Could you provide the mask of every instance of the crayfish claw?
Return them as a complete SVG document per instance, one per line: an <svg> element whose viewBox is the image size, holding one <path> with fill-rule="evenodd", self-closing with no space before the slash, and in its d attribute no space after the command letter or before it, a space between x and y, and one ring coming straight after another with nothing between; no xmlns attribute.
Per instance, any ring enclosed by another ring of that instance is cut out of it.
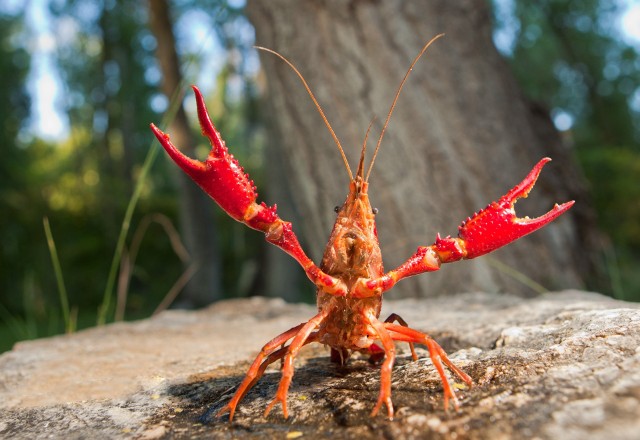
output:
<svg viewBox="0 0 640 440"><path fill-rule="evenodd" d="M196 180L199 175L205 172L206 168L204 163L198 160L190 158L184 154L172 144L169 134L165 133L156 126L155 124L151 123L150 128L163 147L172 159L181 169L195 180Z"/></svg>
<svg viewBox="0 0 640 440"><path fill-rule="evenodd" d="M492 203L462 223L459 228L459 238L464 241L466 252L465 258L469 259L484 255L539 229L552 221L568 210L575 202L571 201L559 205L557 202L550 211L543 215L536 218L517 218L513 204L520 198L526 198L535 184L540 173L545 164L549 162L551 158L542 158L524 179L496 202Z"/></svg>
<svg viewBox="0 0 640 440"><path fill-rule="evenodd" d="M228 153L225 143L220 134L215 128L208 114L203 96L199 89L195 85L191 85L192 88L195 94L198 119L201 129L201 133L210 140L212 147L210 154L211 157L216 158L224 158Z"/></svg>
<svg viewBox="0 0 640 440"><path fill-rule="evenodd" d="M551 158L545 157L539 161L524 179L501 198L498 203L502 203L504 201L508 201L513 203L520 198L526 198L535 184L544 165L551 161Z"/></svg>
<svg viewBox="0 0 640 440"><path fill-rule="evenodd" d="M198 116L202 132L209 140L211 144L211 149L206 161L201 161L190 158L177 149L171 142L168 135L164 133L152 123L151 128L156 137L173 161L188 175L224 210L234 219L242 222L247 211L255 203L257 196L255 186L236 159L229 152L224 142L209 118L203 97L197 87L193 86L197 104Z"/></svg>

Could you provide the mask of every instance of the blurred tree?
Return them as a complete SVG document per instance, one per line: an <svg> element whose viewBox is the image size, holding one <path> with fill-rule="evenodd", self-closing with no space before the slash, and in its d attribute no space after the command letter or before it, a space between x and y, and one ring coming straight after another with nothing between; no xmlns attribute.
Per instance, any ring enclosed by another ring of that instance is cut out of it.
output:
<svg viewBox="0 0 640 440"><path fill-rule="evenodd" d="M219 69L213 89L206 97L211 115L236 156L241 160L254 181L261 182L261 125L256 105L258 93L254 82L257 66L253 45L253 31L239 8L226 1L214 0L195 0L173 4L170 12L165 1L150 1L150 23L159 45L156 52L163 76L163 92L170 98L181 99L187 82L182 80L184 69L190 81L207 84L212 78L209 65ZM180 181L180 218L186 242L191 244L196 260L213 259L212 251L219 246L225 250L219 255L221 270L214 263L198 264L201 269L187 287L200 292L193 295L187 291L187 300L192 299L192 304L201 305L224 296L238 296L264 294L264 277L269 273L265 259L264 244L257 234L229 223L227 218L193 182L170 164ZM184 107L180 106L167 131L172 135L174 142L190 156L204 158L209 148L205 138L192 135L199 132L196 121L188 128ZM196 16L203 17L209 30L203 41L185 41L184 32L173 34L172 28L180 29L182 23L191 20ZM221 47L220 57L212 59L204 50L211 35ZM183 67L196 67L197 74ZM187 102L193 103L189 89ZM214 222L208 213L212 211L216 218ZM211 289L213 280L218 287Z"/></svg>
<svg viewBox="0 0 640 440"><path fill-rule="evenodd" d="M97 309L124 213L152 137L148 128L149 121L160 121L159 113L166 109L166 102L158 91L161 75L154 58L155 39L148 28L147 5L136 2L47 1L53 15L40 12L52 20L43 27L51 30L55 66L63 82L63 108L70 123L69 137L58 142L42 141L26 128L29 102L25 86L30 60L24 45L35 40L36 35L22 30L25 14L2 16L0 72L3 78L2 141L6 148L0 168L0 223L3 239L0 249L0 287L3 294L0 304L0 350L10 347L12 340L57 333L63 330L55 281L42 228L42 216L49 216L72 306L79 308L79 327L95 325ZM172 249L176 238L164 218L159 229L154 211L162 211L175 218L178 214L169 161L160 161L152 176L144 181L142 197L131 224L131 237L126 241L135 247L137 261L129 260L126 247L118 283L119 294L131 291L125 300L127 318L148 316L162 300L181 272L179 260ZM224 43L230 53L216 85L214 112L224 114L220 120L229 140L248 147L238 152L252 170L260 164L260 131L256 130L255 87L249 81L241 81L245 61L252 58L237 55L252 39L245 18L244 27L233 23L242 14L222 2L215 2L222 8L215 18L228 21L223 33L238 46ZM246 259L248 249L256 259L252 239L240 234L224 234L225 254L225 292L229 295L256 293L260 272L256 260ZM196 47L192 53L181 47L184 58L199 63L205 50ZM180 12L185 14L213 2L180 3ZM202 23L202 14L180 23L182 30L193 21ZM248 134L255 139L250 142L243 141ZM9 329L13 334L9 340L5 337ZM211 25L223 27L212 18ZM119 316L126 315L123 304Z"/></svg>
<svg viewBox="0 0 640 440"><path fill-rule="evenodd" d="M504 30L508 28L513 34L512 45L505 50L513 71L528 97L546 108L565 131L564 142L579 160L587 178L592 183L590 189L600 225L610 238L619 258L618 262L605 256L611 255L612 246L603 240L605 254L599 254L597 263L600 268L609 270L610 280L604 285L601 279L590 277L592 288L613 293L619 298L640 300L640 296L632 294L639 291L640 279L637 273L637 266L640 262L640 178L640 109L637 102L640 91L640 53L625 42L618 27L623 6L620 2L609 0L572 1L545 0L536 2L516 1L514 13L497 17L498 27Z"/></svg>
<svg viewBox="0 0 640 440"><path fill-rule="evenodd" d="M212 227L213 219L211 203L207 196L185 175L179 172L178 177L180 184L180 221L183 237L192 258L187 265L194 265L196 273L185 287L185 291L180 300L181 304L192 307L206 305L221 297L220 265L216 229ZM162 72L162 89L167 99L181 99L183 80L177 52L168 2L164 0L151 0L149 4L149 22L157 43L156 55ZM178 104L177 110L167 130L171 134L176 145L182 146L187 155L194 157L196 143L183 106Z"/></svg>
<svg viewBox="0 0 640 440"><path fill-rule="evenodd" d="M64 229L74 224L79 234L72 239L59 243L62 261L80 268L69 277L71 295L84 294L75 300L81 305L94 307L102 296L100 287L107 279L109 258L113 253L126 207L139 171L139 165L147 154L149 144L148 123L159 115L151 104L157 95L153 66L153 38L146 26L146 6L135 1L122 2L75 0L66 2L51 2L54 20L51 26L55 29L57 65L64 84L64 104L72 131L68 144L69 151L66 176L68 182L75 182L77 189L70 184L62 187L60 202L50 207L57 212L51 218L52 226L59 222ZM141 287L129 303L135 316L136 302L156 303L160 300L149 295L155 282L167 289L180 272L171 268L151 275L138 264L134 280L145 280L135 286ZM167 239L161 236L154 241L148 239L140 260L144 261L153 247L164 249L163 255L172 255ZM76 204L80 209L71 209L72 196L91 192L95 201L92 205L87 198ZM163 188L163 182L160 178L148 183L149 187ZM133 229L143 214L142 210L134 220ZM159 202L147 199L149 205ZM58 236L69 237L60 231ZM79 265L72 264L79 260L83 262Z"/></svg>
<svg viewBox="0 0 640 440"><path fill-rule="evenodd" d="M521 97L521 92L492 43L491 8L481 0L405 2L398 1L345 3L334 0L320 3L281 1L248 3L247 12L256 29L258 43L277 50L297 64L315 92L338 134L349 133L342 140L353 165L367 124L375 115L374 130L379 130L405 69L423 44L437 33L444 32L448 35L433 46L414 71L399 102L372 175L370 191L373 203L380 209L378 228L387 266L394 267L412 253L417 245L432 244L436 232L449 233L466 217L512 188L541 157L548 155L562 159L547 168L530 201L518 206L519 215L546 212L554 203L582 196L574 193L561 176L575 174L573 161L562 157L559 137L553 129L540 131L540 123L552 128L549 117L541 121ZM332 207L342 202L347 186L347 176L331 139L295 74L281 61L266 53L262 59L269 86L268 106L272 124L272 158L282 161L287 183L300 216L294 224L309 246L309 251L318 261L334 219ZM399 294L418 296L479 289L504 290L526 294L535 293L495 266L507 265L550 288L580 285L581 274L591 267L576 232L585 212L576 210L543 230L491 256L445 268L441 272L408 280L396 289Z"/></svg>
<svg viewBox="0 0 640 440"><path fill-rule="evenodd" d="M135 175L134 162L139 163L146 153L148 128L146 122L158 115L149 104L155 93L154 85L146 79L153 61L153 40L146 26L146 11L143 4L135 1L119 2L96 2L85 0L76 0L52 5L62 37L58 41L58 62L66 87L65 103L71 126L89 128L92 136L90 144L78 145L79 149L95 149L99 152L98 169L104 219L112 238L117 235L121 221L122 201L127 200L132 191Z"/></svg>
<svg viewBox="0 0 640 440"><path fill-rule="evenodd" d="M9 146L8 150L9 154L16 152L18 133L23 126L29 114L30 101L26 88L26 77L29 71L30 63L30 56L23 43L21 36L24 32L22 19L15 16L0 14L0 49L3 55L0 59L0 74L3 79L3 86L0 90L0 99L3 104L0 108L0 120L2 124L0 128L1 144ZM1 165L7 173L11 172L14 176L20 169L15 166L12 171L8 165L9 161L3 160Z"/></svg>
<svg viewBox="0 0 640 440"><path fill-rule="evenodd" d="M0 245L0 291L3 295L0 305L3 309L21 303L20 291L27 277L25 266L33 256L25 255L22 245L26 242L32 242L31 231L34 221L31 217L32 212L28 190L30 184L29 177L24 171L28 169L29 155L17 139L21 130L25 128L30 112L30 101L26 88L26 80L30 66L30 56L24 45L24 24L21 18L23 11L19 11L14 15L0 13L0 75L3 84L0 88L0 145L2 145L2 159L0 163L0 232L2 238Z"/></svg>

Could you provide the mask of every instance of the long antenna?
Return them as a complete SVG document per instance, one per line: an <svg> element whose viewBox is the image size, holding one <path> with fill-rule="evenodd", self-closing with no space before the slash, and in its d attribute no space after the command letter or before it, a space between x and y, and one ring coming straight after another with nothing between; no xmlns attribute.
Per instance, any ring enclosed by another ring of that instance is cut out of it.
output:
<svg viewBox="0 0 640 440"><path fill-rule="evenodd" d="M376 148L365 179L368 182L371 171L376 158L384 135L389 122L398 100L401 91L409 75L417 62L430 46L431 44L444 35L444 33L435 36L427 43L423 47L419 54L414 59L400 84L395 96L380 134Z"/></svg>
<svg viewBox="0 0 640 440"><path fill-rule="evenodd" d="M282 55L275 51L261 46L253 46L257 49L265 51L275 55L285 62L290 67L291 67L301 80L306 90L314 103L324 122L331 134L339 150L350 179L353 180L353 175L343 149L339 140L324 113L320 105L311 90L303 76L295 66L287 59Z"/></svg>
<svg viewBox="0 0 640 440"><path fill-rule="evenodd" d="M363 178L364 170L364 162L367 144L368 137L373 124L376 118L375 119L375 115L370 122L365 135L362 148L356 176Z"/></svg>

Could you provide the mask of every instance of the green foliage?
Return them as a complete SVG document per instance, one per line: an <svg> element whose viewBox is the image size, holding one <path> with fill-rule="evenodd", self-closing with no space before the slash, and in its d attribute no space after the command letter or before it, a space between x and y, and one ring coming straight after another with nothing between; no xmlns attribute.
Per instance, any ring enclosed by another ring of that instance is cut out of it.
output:
<svg viewBox="0 0 640 440"><path fill-rule="evenodd" d="M158 161L149 175L152 159L147 161L152 136L148 128L149 121L160 121L164 100L159 90L160 73L154 57L155 41L147 26L146 3L129 0L122 2L78 0L52 3L53 22L48 24L61 32L56 37L55 64L64 83L64 103L71 130L67 139L55 143L32 137L26 127L30 100L24 86L29 69L29 53L18 44L26 39L21 15L0 18L1 74L3 78L0 136L6 146L0 166L0 228L3 238L0 253L0 352L11 347L12 341L60 333L77 321L78 328L95 325L100 303L107 313L103 320L113 320L116 302L120 316L129 319L149 316L163 300L184 269L184 256L175 252L181 238L173 231L177 224L177 197L173 164L166 160ZM256 94L250 82L243 80L245 57L232 57L217 81L216 95L208 94L220 129L257 182L261 157L261 137L254 111ZM221 235L227 250L223 253L225 293L251 294L252 285L239 285L240 273L251 273L256 264L255 250L263 246L259 235L231 226L227 218L223 218ZM231 22L241 17L238 11L218 3L209 5L217 35L229 50L247 51L247 42L235 44L237 27L221 31L219 19ZM205 61L200 46L185 51L185 58L200 63ZM179 3L177 17L196 9L194 2ZM48 239L55 239L55 247L48 248L42 218L49 218ZM167 215L163 224L147 221L159 212ZM228 83L241 84L241 89L229 90ZM110 272L109 263L114 261L114 271ZM206 140L199 137L206 151Z"/></svg>
<svg viewBox="0 0 640 440"><path fill-rule="evenodd" d="M20 263L28 261L27 256L22 254L22 244L26 241L31 241L30 233L32 224L29 214L33 212L28 192L30 181L29 176L24 172L29 160L29 152L17 145L17 137L29 114L30 104L25 85L30 65L30 60L27 51L18 41L24 34L23 24L18 16L0 15L0 76L4 82L0 90L0 141L2 145L3 158L0 162L0 225L2 240L0 244L0 281L12 279L18 281L11 283L11 288L21 286L23 280ZM3 281L0 287L0 292L10 292L9 287ZM29 258L38 258L33 253ZM20 295L16 298L20 302Z"/></svg>
<svg viewBox="0 0 640 440"><path fill-rule="evenodd" d="M586 168L591 170L591 182L597 182L598 190L593 189L594 202L600 215L600 222L608 231L613 242L620 245L624 244L630 249L640 249L640 201L640 154L632 149L617 146L607 148L586 150L581 156Z"/></svg>
<svg viewBox="0 0 640 440"><path fill-rule="evenodd" d="M577 1L543 0L538 2L515 1L514 16L496 16L498 29L514 31L513 45L506 55L519 82L531 99L545 103L551 110L552 118L563 114L574 122L565 137L573 148L588 180L601 227L612 240L613 248L605 251L612 280L610 294L639 301L640 283L628 268L637 267L640 262L640 205L637 201L640 194L640 111L632 106L632 96L640 94L640 55L637 50L625 43L617 26L622 11L620 2L609 0L589 0Z"/></svg>
<svg viewBox="0 0 640 440"><path fill-rule="evenodd" d="M71 315L68 302L68 297L60 264L55 243L55 241L51 232L50 224L46 216L43 221L43 224L54 271L56 278L60 300L60 306L63 316L65 326L65 330L69 333L72 333L75 329L75 320Z"/></svg>
<svg viewBox="0 0 640 440"><path fill-rule="evenodd" d="M147 26L146 3L132 0L114 1L70 0L51 1L52 27L56 29L55 64L64 85L64 107L71 129L67 139L55 142L39 139L28 132L30 99L25 86L32 61L23 41L29 41L22 11L0 17L0 138L3 156L0 165L0 351L9 348L13 341L63 332L74 321L79 328L95 325L99 305L108 297L105 320L112 320L117 301L127 301L121 312L126 320L149 316L185 270L178 237L166 223L178 226L175 168L167 159L145 164L152 138L147 125L159 120L167 105L159 90L160 73L154 54L156 43ZM640 280L635 270L640 260L640 178L640 116L630 105L630 95L638 93L640 65L637 52L620 41L611 25L616 3L609 0L560 1L546 0L537 2L515 1L515 15L508 24L515 30L513 47L508 56L517 77L529 96L548 105L553 115L570 114L572 144L592 185L593 197L602 224L615 246L605 257L612 275L612 291L628 300L630 291L639 292ZM216 124L269 203L268 186L261 171L264 141L256 103L258 93L250 75L255 74L256 54L250 51L253 33L241 11L220 0L184 1L173 3L178 45L189 82L208 83L207 102ZM223 291L228 295L249 295L258 293L266 246L261 235L231 223L222 211L216 209L211 224L218 232L221 250ZM194 13L204 17L217 46L209 48L187 39L180 29ZM49 218L50 235L55 241L55 253L48 248L42 218ZM199 135L198 156L203 159L210 147ZM165 223L156 222L160 212Z"/></svg>

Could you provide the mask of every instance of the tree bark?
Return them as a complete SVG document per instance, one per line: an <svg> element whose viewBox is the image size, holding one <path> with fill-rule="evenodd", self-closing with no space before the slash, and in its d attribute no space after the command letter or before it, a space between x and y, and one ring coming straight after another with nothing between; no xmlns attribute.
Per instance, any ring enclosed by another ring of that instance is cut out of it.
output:
<svg viewBox="0 0 640 440"><path fill-rule="evenodd" d="M377 138L396 90L409 65L424 43L442 31L447 35L435 43L417 65L404 88L370 178L370 195L373 205L379 208L378 231L387 270L397 266L416 250L416 246L433 244L436 233L456 235L459 223L518 183L541 157L554 154L561 142L555 130L540 130L508 67L496 50L491 39L491 12L487 2L478 0L450 1L313 1L280 0L248 3L247 13L256 29L256 44L277 50L297 65L315 93L344 146L352 168L356 165L366 127L375 115L372 138ZM319 260L335 218L333 207L342 203L348 189L348 177L332 139L296 75L274 55L263 53L261 57L269 89L265 101L274 124L270 126L272 155L284 161L285 173L280 173L295 205L294 226L315 262ZM581 271L589 265L576 232L581 220L574 209L546 228L489 256L444 267L441 271L405 280L393 291L399 296L425 296L472 290L507 291L528 296L537 291L523 284L521 274L549 289L581 285ZM518 216L537 216L549 210L555 203L578 197L571 184L553 176L566 176L554 161L546 167L528 201L517 204ZM562 167L574 167L572 161L562 161Z"/></svg>
<svg viewBox="0 0 640 440"><path fill-rule="evenodd" d="M220 290L220 266L216 236L213 227L212 202L192 180L181 171L177 171L180 184L180 224L185 245L191 256L191 264L196 264L197 271L188 283L179 301L180 304L189 307L194 307L206 305L221 297ZM172 27L169 8L166 0L149 0L150 26L157 41L157 58L163 75L162 86L163 93L170 99L176 95L179 100L181 95L175 92L181 87L182 80ZM180 105L167 131L171 134L173 142L181 147L186 154L193 157L196 143L187 119L184 107Z"/></svg>

